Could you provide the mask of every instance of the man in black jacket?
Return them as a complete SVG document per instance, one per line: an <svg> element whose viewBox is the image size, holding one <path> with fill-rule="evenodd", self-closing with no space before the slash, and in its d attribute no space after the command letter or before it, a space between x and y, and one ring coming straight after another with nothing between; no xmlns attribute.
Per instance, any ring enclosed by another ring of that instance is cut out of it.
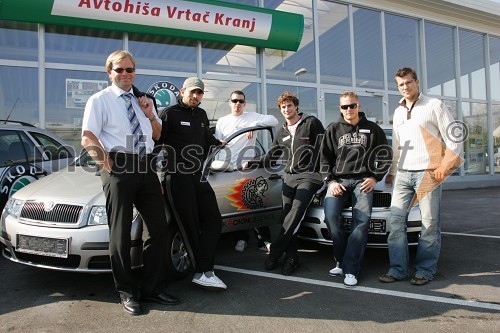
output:
<svg viewBox="0 0 500 333"><path fill-rule="evenodd" d="M199 107L204 94L204 84L199 78L193 77L185 80L183 86L180 90L182 98L178 100L178 104L172 106L160 112L159 117L163 120L161 137L156 143L163 144L167 154L166 176L170 178L170 189L180 189L172 196L174 208L185 231L194 253L196 272L191 282L201 287L214 290L224 290L228 288L213 272L215 252L222 226L222 220L213 189L210 185L202 176L202 167L211 146L221 145L223 141L217 140L210 131L208 118L205 110ZM166 197L169 191L164 191Z"/></svg>
<svg viewBox="0 0 500 333"><path fill-rule="evenodd" d="M286 163L284 181L282 192L284 220L279 236L271 244L269 256L265 262L265 268L270 271L277 267L279 258L285 253L285 258L282 270L282 275L290 275L299 267L298 258L298 242L297 233L299 225L315 193L324 185L318 170L319 149L324 129L323 125L316 117L303 115L299 110L299 101L296 96L289 92L285 92L278 98L277 105L285 119L285 123L278 129L276 137L270 150L266 156L266 160L277 160L281 155Z"/></svg>
<svg viewBox="0 0 500 333"><path fill-rule="evenodd" d="M338 121L331 124L327 128L321 149L321 170L328 185L326 196L324 201L325 219L333 241L333 253L338 265L328 273L332 276L345 275L344 284L349 287L356 286L361 268L368 236L368 231L372 208L373 190L377 182L383 179L384 175L391 165L392 154L384 132L377 124L366 119L364 113L359 112L360 106L358 94L351 92L344 92L340 97L340 109L341 115ZM347 237L341 212L349 197L352 201L353 219L351 225L351 234Z"/></svg>

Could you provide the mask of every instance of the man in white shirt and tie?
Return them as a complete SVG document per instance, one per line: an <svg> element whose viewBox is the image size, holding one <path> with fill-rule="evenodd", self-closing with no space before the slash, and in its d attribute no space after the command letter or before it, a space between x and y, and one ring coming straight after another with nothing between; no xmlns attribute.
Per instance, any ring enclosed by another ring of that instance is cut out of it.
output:
<svg viewBox="0 0 500 333"><path fill-rule="evenodd" d="M110 234L109 250L112 270L116 289L119 293L124 312L134 315L143 314L139 299L170 305L178 304L179 300L165 291L166 279L165 249L167 224L161 187L155 168L155 163L152 153L155 141L161 135L161 121L153 108L154 101L147 97L132 85L135 77L135 60L128 51L119 50L110 54L106 62L106 69L112 85L90 97L85 108L82 126L82 139L81 143L100 167L100 174L106 199L106 209ZM149 231L149 238L144 242L143 259L143 273L141 285L137 286L132 275L130 251L131 247L131 227L135 205Z"/></svg>

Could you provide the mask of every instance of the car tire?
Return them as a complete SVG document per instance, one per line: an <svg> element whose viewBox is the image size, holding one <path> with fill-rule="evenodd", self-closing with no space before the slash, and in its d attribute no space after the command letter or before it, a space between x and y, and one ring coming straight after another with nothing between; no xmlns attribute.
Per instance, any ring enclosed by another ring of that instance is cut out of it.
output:
<svg viewBox="0 0 500 333"><path fill-rule="evenodd" d="M172 281L181 279L187 276L191 272L193 268L190 260L183 240L180 233L177 225L174 221L169 224L167 235L167 279Z"/></svg>

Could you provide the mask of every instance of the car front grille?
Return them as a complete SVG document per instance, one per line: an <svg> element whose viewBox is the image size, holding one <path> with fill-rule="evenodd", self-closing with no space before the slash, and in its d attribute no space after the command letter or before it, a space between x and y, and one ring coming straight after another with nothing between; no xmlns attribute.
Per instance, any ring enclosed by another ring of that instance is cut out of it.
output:
<svg viewBox="0 0 500 333"><path fill-rule="evenodd" d="M373 197L373 203L372 207L390 207L391 203L391 193L383 192L374 192Z"/></svg>
<svg viewBox="0 0 500 333"><path fill-rule="evenodd" d="M373 203L372 207L377 208L386 208L390 207L392 195L388 192L381 192L377 191L373 193ZM322 195L316 195L316 196L313 200L313 204L319 205L323 205L324 201L324 193L320 194ZM352 204L351 199L349 197L345 204L345 208L350 208Z"/></svg>
<svg viewBox="0 0 500 333"><path fill-rule="evenodd" d="M68 258L63 258L51 257L33 254L24 253L16 251L15 250L15 254L18 260L34 264L47 266L52 267L68 268L73 269L78 268L80 264L81 257L78 255L69 255Z"/></svg>
<svg viewBox="0 0 500 333"><path fill-rule="evenodd" d="M78 222L83 206L74 205L66 204L57 204L49 211L47 211L43 202L26 202L23 207L21 213L21 219L28 219L32 221L46 222L61 223L73 224Z"/></svg>

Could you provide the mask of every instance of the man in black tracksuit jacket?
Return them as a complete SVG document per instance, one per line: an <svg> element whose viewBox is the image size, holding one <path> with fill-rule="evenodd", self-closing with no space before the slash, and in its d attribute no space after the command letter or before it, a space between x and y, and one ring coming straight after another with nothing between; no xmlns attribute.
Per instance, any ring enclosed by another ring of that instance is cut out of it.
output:
<svg viewBox="0 0 500 333"><path fill-rule="evenodd" d="M228 288L213 272L215 252L222 226L222 220L214 192L209 183L202 179L202 167L211 146L223 144L213 136L209 128L209 122L206 112L202 108L198 107L204 94L204 84L199 78L187 78L184 83L181 92L182 98L178 100L178 104L163 110L159 115L163 122L161 138L156 143L163 144L167 154L166 177L170 177L170 189L176 189L172 197L174 207L183 226L194 253L195 261L195 273L192 283L207 289L223 290ZM168 196L168 191L163 195Z"/></svg>
<svg viewBox="0 0 500 333"><path fill-rule="evenodd" d="M321 171L328 186L324 202L325 216L325 221L332 236L334 257L337 262L337 266L330 270L329 275L334 276L345 274L344 285L349 286L356 286L360 272L367 240L372 207L373 191L376 183L382 179L389 168L392 160L392 150L387 144L387 140L384 132L377 124L366 119L364 113L360 112L359 96L353 92L345 92L340 97L340 107L341 115L338 121L332 123L327 127L321 149ZM341 212L349 198L352 200L352 211L351 234L347 237Z"/></svg>
<svg viewBox="0 0 500 333"><path fill-rule="evenodd" d="M299 101L295 95L286 92L279 97L277 104L285 119L285 123L278 130L273 145L265 158L266 162L275 161L281 157L286 162L284 180L282 191L284 221L279 236L271 244L270 253L265 263L266 270L272 270L277 267L279 258L285 253L285 259L282 271L283 275L291 275L298 266L298 239L296 233L307 209L314 195L323 185L323 181L319 172L319 150L324 129L323 125L316 117L304 115L298 112Z"/></svg>

